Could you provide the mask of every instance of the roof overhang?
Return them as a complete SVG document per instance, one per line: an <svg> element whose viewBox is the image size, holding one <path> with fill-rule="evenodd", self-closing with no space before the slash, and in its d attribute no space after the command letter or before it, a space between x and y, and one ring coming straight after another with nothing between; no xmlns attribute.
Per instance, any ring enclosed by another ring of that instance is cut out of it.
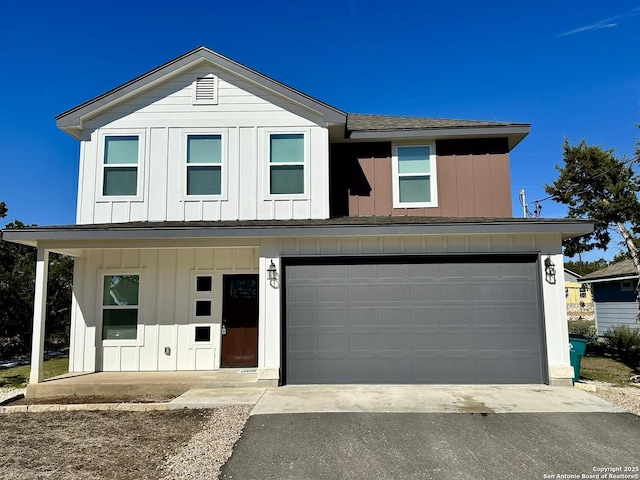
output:
<svg viewBox="0 0 640 480"><path fill-rule="evenodd" d="M346 113L271 78L205 47L199 47L140 76L95 98L56 116L57 126L77 139L81 139L85 121L95 117L121 103L172 78L185 72L200 64L207 63L240 77L273 93L321 115L328 124L346 122Z"/></svg>
<svg viewBox="0 0 640 480"><path fill-rule="evenodd" d="M594 283L599 283L615 281L633 280L637 280L640 276L631 274L629 275L615 276L599 278L582 280L582 279L578 280L579 283L589 284Z"/></svg>
<svg viewBox="0 0 640 480"><path fill-rule="evenodd" d="M467 127L445 128L421 129L375 130L368 130L354 131L350 133L349 139L358 141L368 141L385 139L387 140L434 139L463 139L472 136L476 138L507 138L509 151L516 147L530 132L530 125L522 124L524 125L492 127L491 126L475 127Z"/></svg>
<svg viewBox="0 0 640 480"><path fill-rule="evenodd" d="M163 248L229 246L259 246L264 238L278 238L297 237L302 238L372 236L518 235L534 235L555 234L564 239L592 232L593 225L587 221L578 220L540 219L535 220L495 218L462 219L447 219L420 217L360 217L323 220L208 222L144 222L128 224L108 224L37 227L3 230L3 240L76 255L82 249L101 248Z"/></svg>

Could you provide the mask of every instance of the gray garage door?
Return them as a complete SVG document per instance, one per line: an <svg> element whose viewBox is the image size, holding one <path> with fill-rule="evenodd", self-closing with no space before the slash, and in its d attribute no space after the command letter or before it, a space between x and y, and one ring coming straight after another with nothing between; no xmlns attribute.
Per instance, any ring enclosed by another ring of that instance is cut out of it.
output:
<svg viewBox="0 0 640 480"><path fill-rule="evenodd" d="M285 343L285 382L291 384L338 383L416 383L420 384L499 383L545 383L546 377L543 356L542 327L535 256L464 257L360 259L295 259L285 263L285 314L283 339Z"/></svg>

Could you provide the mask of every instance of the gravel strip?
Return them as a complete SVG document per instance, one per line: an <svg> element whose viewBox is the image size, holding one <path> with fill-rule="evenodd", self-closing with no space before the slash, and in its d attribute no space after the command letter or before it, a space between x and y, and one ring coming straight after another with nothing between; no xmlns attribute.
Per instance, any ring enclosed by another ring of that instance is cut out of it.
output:
<svg viewBox="0 0 640 480"><path fill-rule="evenodd" d="M19 395L24 395L26 388L19 389L11 387L2 387L0 390L0 403L15 397Z"/></svg>
<svg viewBox="0 0 640 480"><path fill-rule="evenodd" d="M189 440L190 441L169 457L162 469L163 473L162 480L196 479L218 479L221 467L225 464L232 452L233 447L240 437L245 424L253 407L245 405L234 405L213 410L203 428Z"/></svg>
<svg viewBox="0 0 640 480"><path fill-rule="evenodd" d="M636 415L640 415L640 388L634 387L612 387L597 385L595 395L613 404L621 407Z"/></svg>

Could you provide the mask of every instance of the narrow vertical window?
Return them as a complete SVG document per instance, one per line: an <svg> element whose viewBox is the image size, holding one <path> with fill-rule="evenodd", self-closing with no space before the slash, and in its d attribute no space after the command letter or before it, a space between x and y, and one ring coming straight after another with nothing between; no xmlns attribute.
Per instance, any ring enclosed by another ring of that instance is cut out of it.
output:
<svg viewBox="0 0 640 480"><path fill-rule="evenodd" d="M104 196L137 196L138 182L139 142L138 136L107 136L105 140L104 152L103 193Z"/></svg>
<svg viewBox="0 0 640 480"><path fill-rule="evenodd" d="M103 280L102 323L102 340L133 340L137 339L139 304L139 275L104 275Z"/></svg>
<svg viewBox="0 0 640 480"><path fill-rule="evenodd" d="M187 138L187 162L186 187L187 195L220 195L222 188L222 140L221 135L189 135Z"/></svg>
<svg viewBox="0 0 640 480"><path fill-rule="evenodd" d="M270 194L304 194L304 165L305 155L304 134L270 134L269 154L270 170Z"/></svg>

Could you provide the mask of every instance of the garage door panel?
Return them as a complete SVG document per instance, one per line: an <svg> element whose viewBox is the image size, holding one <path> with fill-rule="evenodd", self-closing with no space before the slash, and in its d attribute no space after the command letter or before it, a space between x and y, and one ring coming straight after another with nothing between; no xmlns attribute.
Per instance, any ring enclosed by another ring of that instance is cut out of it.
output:
<svg viewBox="0 0 640 480"><path fill-rule="evenodd" d="M462 256L450 262L399 263L395 261L372 264L337 263L333 264L285 265L286 314L284 327L286 383L543 383L544 379L541 314L539 305L537 264L533 260L516 262L505 260L468 261Z"/></svg>

